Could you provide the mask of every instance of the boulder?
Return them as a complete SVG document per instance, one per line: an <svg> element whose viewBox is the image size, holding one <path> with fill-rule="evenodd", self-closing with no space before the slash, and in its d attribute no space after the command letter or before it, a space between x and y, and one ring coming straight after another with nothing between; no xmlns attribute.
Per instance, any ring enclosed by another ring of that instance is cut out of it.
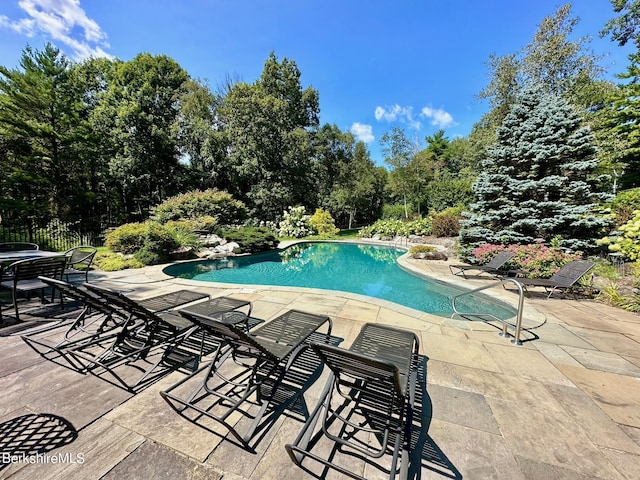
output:
<svg viewBox="0 0 640 480"><path fill-rule="evenodd" d="M429 260L440 260L447 261L448 259L447 255L441 251L436 251L434 252L421 252L414 254L412 258L418 259Z"/></svg>

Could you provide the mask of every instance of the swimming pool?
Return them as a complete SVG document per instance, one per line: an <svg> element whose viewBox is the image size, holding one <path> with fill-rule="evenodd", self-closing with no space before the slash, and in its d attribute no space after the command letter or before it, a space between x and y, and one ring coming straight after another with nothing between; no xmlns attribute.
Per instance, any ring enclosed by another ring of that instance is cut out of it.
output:
<svg viewBox="0 0 640 480"><path fill-rule="evenodd" d="M442 316L450 316L452 312L450 297L466 291L458 287L431 279L419 277L408 273L398 266L397 258L405 252L392 247L358 244L327 242L307 242L296 244L281 250L245 256L229 257L225 259L180 263L166 267L163 273L176 277L203 281L242 284L304 287L343 291L375 297L429 313ZM490 312L503 320L515 316L515 310L504 303L482 294L474 294L461 298L458 302L459 310L485 313Z"/></svg>

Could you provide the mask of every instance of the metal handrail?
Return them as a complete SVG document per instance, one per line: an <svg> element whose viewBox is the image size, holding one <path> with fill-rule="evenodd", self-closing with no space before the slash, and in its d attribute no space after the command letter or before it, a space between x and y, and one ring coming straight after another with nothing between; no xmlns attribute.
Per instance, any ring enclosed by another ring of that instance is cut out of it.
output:
<svg viewBox="0 0 640 480"><path fill-rule="evenodd" d="M519 296L514 334L514 338L511 342L517 345L522 345L520 339L520 335L522 328L522 320L524 301L524 291L522 285L514 278L506 278L461 294L455 296L451 298L452 306L454 312L451 316L452 319L455 315L462 316L475 316L490 317L502 323L503 325L503 332L499 335L508 337L507 327L512 324L505 320L503 320L490 313L482 313L460 312L457 310L456 303L457 299L464 296L473 294L492 287L505 284L507 281L515 284L519 292Z"/></svg>

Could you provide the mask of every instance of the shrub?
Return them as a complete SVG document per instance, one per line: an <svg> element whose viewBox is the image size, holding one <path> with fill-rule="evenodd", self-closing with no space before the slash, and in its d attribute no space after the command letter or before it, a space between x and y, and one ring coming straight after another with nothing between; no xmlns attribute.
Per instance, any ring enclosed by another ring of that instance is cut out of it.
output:
<svg viewBox="0 0 640 480"><path fill-rule="evenodd" d="M223 237L230 242L235 242L239 244L243 252L248 252L252 253L266 251L276 248L279 242L278 238L268 229L264 227L243 227L235 229L230 229L223 231Z"/></svg>
<svg viewBox="0 0 640 480"><path fill-rule="evenodd" d="M410 248L409 253L410 255L414 255L420 253L431 253L437 251L437 249L435 246L427 245L415 245Z"/></svg>
<svg viewBox="0 0 640 480"><path fill-rule="evenodd" d="M628 222L633 218L635 210L640 210L640 187L626 190L619 192L611 203L611 209L614 215L616 226L621 226Z"/></svg>
<svg viewBox="0 0 640 480"><path fill-rule="evenodd" d="M462 217L462 208L448 208L439 213L432 215L432 234L437 237L453 237L458 235L461 227L460 225L460 221Z"/></svg>
<svg viewBox="0 0 640 480"><path fill-rule="evenodd" d="M625 224L619 227L621 235L617 237L606 237L597 241L598 244L608 246L608 249L613 252L619 252L632 261L640 260L640 210L635 210L632 218Z"/></svg>
<svg viewBox="0 0 640 480"><path fill-rule="evenodd" d="M213 189L203 191L196 190L172 197L155 207L152 213L152 219L161 223L165 223L171 220L196 219L203 217L214 217L217 223L224 225L240 224L249 216L245 204L239 200L234 199L232 195L226 192Z"/></svg>
<svg viewBox="0 0 640 480"><path fill-rule="evenodd" d="M144 244L147 227L145 223L129 223L120 226L107 233L105 237L105 243L106 247L115 252L119 252L125 254L133 254L142 248Z"/></svg>
<svg viewBox="0 0 640 480"><path fill-rule="evenodd" d="M311 216L306 214L304 206L299 206L295 207L289 207L289 209L283 213L283 219L279 225L280 229L278 234L282 237L286 237L301 238L312 234L313 232L310 226L310 222Z"/></svg>
<svg viewBox="0 0 640 480"><path fill-rule="evenodd" d="M326 236L331 236L336 234L340 231L335 225L335 221L330 213L320 208L318 208L310 219L309 222L310 227L319 235Z"/></svg>
<svg viewBox="0 0 640 480"><path fill-rule="evenodd" d="M140 268L145 265L133 258L127 258L121 254L110 252L105 249L99 249L94 259L94 263L96 267L104 271L117 271L132 268Z"/></svg>
<svg viewBox="0 0 640 480"><path fill-rule="evenodd" d="M382 219L387 220L402 220L406 219L405 213L405 209L404 204L384 204L382 210ZM407 204L407 211L410 218L412 215L412 208L411 204Z"/></svg>
<svg viewBox="0 0 640 480"><path fill-rule="evenodd" d="M172 233L166 226L156 222L146 222L147 229L145 236L144 245L134 254L134 258L146 265L154 265L166 262L170 260L170 252L174 251L180 246L177 242Z"/></svg>
<svg viewBox="0 0 640 480"><path fill-rule="evenodd" d="M359 234L360 238L369 238L376 234L389 237L402 236L408 236L412 234L419 235L430 235L432 226L431 217L427 217L407 222L399 220L386 219L376 221L373 225L360 229Z"/></svg>
<svg viewBox="0 0 640 480"><path fill-rule="evenodd" d="M561 267L570 261L581 258L581 254L566 253L559 249L555 248L549 247L541 243L526 245L510 245L506 246L500 245L485 244L475 248L472 252L473 256L478 263L482 264L486 263L494 257L498 252L506 250L514 252L515 256L507 263L507 267L513 269L521 271L524 276L535 278L549 278Z"/></svg>

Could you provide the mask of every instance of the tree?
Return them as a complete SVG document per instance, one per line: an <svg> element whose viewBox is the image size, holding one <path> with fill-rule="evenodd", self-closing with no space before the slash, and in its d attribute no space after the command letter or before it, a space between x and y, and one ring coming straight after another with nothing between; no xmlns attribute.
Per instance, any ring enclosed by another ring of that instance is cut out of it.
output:
<svg viewBox="0 0 640 480"><path fill-rule="evenodd" d="M20 61L20 69L9 69L0 65L0 133L2 154L2 195L13 207L40 218L47 215L64 215L67 210L66 200L73 183L71 179L74 169L72 145L75 139L79 122L78 99L71 90L69 84L69 72L71 64L59 49L48 43L42 51L26 47Z"/></svg>
<svg viewBox="0 0 640 480"><path fill-rule="evenodd" d="M177 192L184 176L184 167L179 163L180 155L177 140L171 132L179 113L179 98L185 91L184 85L189 75L172 59L164 55L153 56L146 53L137 55L132 61L118 64L112 81L100 107L101 122L110 133L113 144L118 148L110 162L110 174L116 183L125 217L144 218L152 207Z"/></svg>
<svg viewBox="0 0 640 480"><path fill-rule="evenodd" d="M393 127L391 132L386 133L380 138L380 143L385 163L392 168L389 177L389 187L393 194L401 198L404 206L405 218L408 218L408 198L415 190L416 176L414 170L410 168L410 163L413 157L415 150L411 142L406 136L403 130L397 127Z"/></svg>
<svg viewBox="0 0 640 480"><path fill-rule="evenodd" d="M598 180L592 176L598 163L592 143L593 137L589 128L583 125L578 114L563 98L553 95L534 85L526 88L512 107L498 130L496 143L489 149L489 156L483 164L483 170L473 187L477 201L471 205L471 214L463 223L464 228L461 232L461 243L465 249L484 243L510 244L515 243L531 243L540 238L547 242L561 236L561 246L574 251L589 251L595 248L594 239L600 237L607 220L593 216L591 212L596 202L607 197L596 190Z"/></svg>
<svg viewBox="0 0 640 480"><path fill-rule="evenodd" d="M229 146L229 167L234 195L244 201L259 219L276 220L288 206L301 205L311 207L317 206L317 184L315 180L311 131L318 126L319 104L317 91L310 87L302 89L299 70L294 62L285 58L280 63L272 51L266 62L260 79L253 84L235 83L225 98L222 114Z"/></svg>
<svg viewBox="0 0 640 480"><path fill-rule="evenodd" d="M601 36L608 35L622 47L632 40L637 50L629 56L630 64L624 74L619 75L619 78L629 81L626 85L621 85L609 95L604 108L600 109L595 117L596 121L600 121L602 142L606 152L610 153L612 169L616 174L621 173L620 180L620 188L628 188L640 186L640 0L611 0L614 10L621 15L609 21L601 32Z"/></svg>
<svg viewBox="0 0 640 480"><path fill-rule="evenodd" d="M580 20L571 16L571 3L559 7L554 14L544 18L538 27L532 41L517 53L501 56L491 55L488 62L490 78L489 84L479 93L478 98L489 100L490 110L478 123L475 140L480 140L479 147L485 148L493 143L496 129L500 126L514 101L527 86L535 85L549 93L563 97L572 104L584 110L602 103L605 92L598 92L598 87L607 88L599 79L603 71L599 64L600 59L589 48L590 38L584 37L574 40L572 38L574 28Z"/></svg>
<svg viewBox="0 0 640 480"><path fill-rule="evenodd" d="M358 218L363 221L377 219L377 216L368 215L367 212L375 211L375 206L382 207L383 200L382 189L376 188L379 184L375 166L366 147L363 142L356 142L351 162L344 162L341 166L342 170L337 177L327 202L330 209L337 213L346 213L348 218L347 223L347 228L351 229Z"/></svg>

